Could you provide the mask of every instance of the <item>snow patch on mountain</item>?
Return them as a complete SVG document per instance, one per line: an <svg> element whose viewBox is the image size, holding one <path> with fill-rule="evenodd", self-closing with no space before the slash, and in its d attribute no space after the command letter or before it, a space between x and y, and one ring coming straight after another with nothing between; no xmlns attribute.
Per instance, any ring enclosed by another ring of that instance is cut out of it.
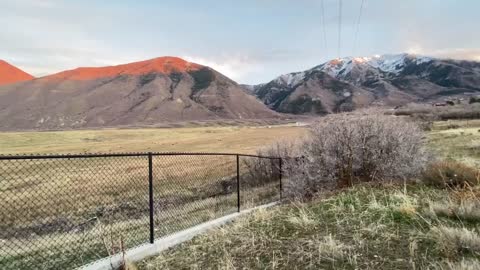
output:
<svg viewBox="0 0 480 270"><path fill-rule="evenodd" d="M390 55L376 56L368 60L366 63L371 66L379 69L384 72L392 73L397 74L402 71L406 64L406 61L409 57L417 65L428 62L432 61L434 59L427 57L414 55L404 54L397 54L395 55Z"/></svg>
<svg viewBox="0 0 480 270"><path fill-rule="evenodd" d="M335 59L325 63L315 68L315 69L323 71L336 78L343 77L350 73L355 66L369 66L384 72L397 74L401 72L405 66L407 59L412 59L417 65L420 64L432 61L433 59L428 57L405 54L387 54L387 55L368 57L348 57Z"/></svg>
<svg viewBox="0 0 480 270"><path fill-rule="evenodd" d="M323 71L333 77L337 77L349 74L356 62L355 58L350 57L346 57L344 58L340 58L332 60L321 65L313 69Z"/></svg>
<svg viewBox="0 0 480 270"><path fill-rule="evenodd" d="M305 77L305 72L294 72L296 73L291 73L282 75L276 78L274 81L279 84L286 85L289 87L295 86L297 84L302 81Z"/></svg>

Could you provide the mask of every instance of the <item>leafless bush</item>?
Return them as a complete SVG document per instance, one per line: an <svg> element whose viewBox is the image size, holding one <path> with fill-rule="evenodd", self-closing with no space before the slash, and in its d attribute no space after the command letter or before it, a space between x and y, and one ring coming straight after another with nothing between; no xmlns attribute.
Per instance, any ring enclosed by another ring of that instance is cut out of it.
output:
<svg viewBox="0 0 480 270"><path fill-rule="evenodd" d="M306 193L310 193L311 187L314 183L310 182L312 178L306 173L309 167L304 151L303 145L305 140L303 137L296 141L286 141L278 142L272 145L259 150L257 154L262 156L277 157L282 158L282 163L281 170L285 195L289 197L304 197ZM253 186L272 181L277 181L280 171L280 165L279 160L258 159L253 158L244 160L244 165L247 169L247 173L243 177L242 184Z"/></svg>
<svg viewBox="0 0 480 270"><path fill-rule="evenodd" d="M246 158L241 161L243 165L246 169L246 173L242 175L242 182L241 182L243 186L250 186L250 187L262 185L275 181L278 181L280 173L280 161L277 159L255 158Z"/></svg>
<svg viewBox="0 0 480 270"><path fill-rule="evenodd" d="M333 189L338 187L349 186L357 182L374 181L382 181L410 179L419 175L423 170L428 160L429 156L424 147L424 135L421 129L413 122L405 118L363 111L356 113L337 114L325 117L319 122L312 126L310 134L295 143L283 142L262 150L257 154L279 157L283 158L282 172L284 177L285 194L295 197L308 198L320 191ZM266 160L254 160L248 166L252 181L266 177L271 171L272 165Z"/></svg>
<svg viewBox="0 0 480 270"><path fill-rule="evenodd" d="M246 168L246 173L242 177L242 185L252 186L256 186L270 182L279 180L280 168L280 163L279 159L258 158L252 157L247 157L242 160L242 167ZM276 143L270 146L261 149L257 151L257 155L267 157L273 157L284 158L288 156L293 155L290 141L281 143Z"/></svg>
<svg viewBox="0 0 480 270"><path fill-rule="evenodd" d="M419 175L427 161L428 156L424 148L423 133L415 123L398 117L375 114L366 114L356 115L338 114L327 117L313 126L311 140L303 145L308 157L310 175L316 177L319 186L331 185L340 186L349 186L356 182L371 181L379 181L408 179Z"/></svg>

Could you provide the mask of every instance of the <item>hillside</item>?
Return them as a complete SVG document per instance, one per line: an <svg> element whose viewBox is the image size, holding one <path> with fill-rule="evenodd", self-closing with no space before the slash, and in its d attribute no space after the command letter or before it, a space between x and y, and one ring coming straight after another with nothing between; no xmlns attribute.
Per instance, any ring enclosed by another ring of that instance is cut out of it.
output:
<svg viewBox="0 0 480 270"><path fill-rule="evenodd" d="M449 98L463 97L467 95L480 93L480 63L476 62L438 59L427 57L405 54L357 58L350 57L337 59L324 63L306 71L285 74L265 84L248 87L253 93L272 109L280 112L302 114L322 114L355 109L371 105L397 106L412 102L435 102Z"/></svg>
<svg viewBox="0 0 480 270"><path fill-rule="evenodd" d="M0 59L0 86L30 80L34 78L33 76L10 64L5 61Z"/></svg>
<svg viewBox="0 0 480 270"><path fill-rule="evenodd" d="M450 192L421 185L393 186L394 187L369 186L349 188L307 203L292 203L276 208L258 211L229 225L198 237L137 264L138 269L337 269L479 269L480 237L477 226L479 218L478 205L478 188L470 196L460 191Z"/></svg>
<svg viewBox="0 0 480 270"><path fill-rule="evenodd" d="M211 68L173 57L162 57L154 59L116 66L74 69L17 84L0 87L0 119L2 123L0 129L5 130L40 129L72 129L96 127L149 125L160 123L197 120L270 118L278 116L254 97L244 92L238 84Z"/></svg>

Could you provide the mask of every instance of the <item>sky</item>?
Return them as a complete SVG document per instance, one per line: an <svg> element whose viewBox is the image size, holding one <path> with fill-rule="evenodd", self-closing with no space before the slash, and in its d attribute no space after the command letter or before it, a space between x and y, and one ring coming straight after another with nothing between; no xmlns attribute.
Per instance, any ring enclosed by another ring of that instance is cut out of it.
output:
<svg viewBox="0 0 480 270"><path fill-rule="evenodd" d="M228 76L239 83L254 84L267 82L282 74L307 69L337 57L374 55L405 52L438 57L474 60L480 61L480 15L480 0L362 0L350 0L142 0L81 0L0 0L0 58L35 76L42 76L82 66L105 66L144 60L162 56L178 56L190 61L209 66Z"/></svg>

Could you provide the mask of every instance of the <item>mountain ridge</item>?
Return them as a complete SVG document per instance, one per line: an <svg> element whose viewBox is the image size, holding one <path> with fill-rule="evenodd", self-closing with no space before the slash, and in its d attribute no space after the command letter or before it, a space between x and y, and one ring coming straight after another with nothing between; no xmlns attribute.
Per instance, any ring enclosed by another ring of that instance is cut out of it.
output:
<svg viewBox="0 0 480 270"><path fill-rule="evenodd" d="M20 82L29 80L34 79L34 76L33 76L18 68L9 63L4 60L0 59L0 86L4 85L17 83Z"/></svg>
<svg viewBox="0 0 480 270"><path fill-rule="evenodd" d="M460 96L470 93L478 93L480 89L480 63L471 61L451 60L408 54L387 55L370 57L349 57L333 59L305 71L288 73L279 76L268 83L256 86L247 87L269 107L279 112L301 114L322 114L354 109L372 105L398 106L411 102L429 102L448 97ZM325 80L329 82L329 86L324 84Z"/></svg>
<svg viewBox="0 0 480 270"><path fill-rule="evenodd" d="M28 81L0 87L0 117L2 121L1 130L64 129L76 129L121 126L141 126L184 121L234 119L251 119L274 118L280 116L254 97L248 94L235 82L209 67L189 62L179 58L161 57L148 60L110 67L80 68L62 72Z"/></svg>
<svg viewBox="0 0 480 270"><path fill-rule="evenodd" d="M186 61L178 57L166 56L123 64L110 66L96 67L79 67L74 69L62 71L60 72L42 77L42 78L57 79L88 80L104 77L112 77L122 75L140 75L150 73L160 73L169 74L177 72L179 73L198 70L205 67L198 64Z"/></svg>

